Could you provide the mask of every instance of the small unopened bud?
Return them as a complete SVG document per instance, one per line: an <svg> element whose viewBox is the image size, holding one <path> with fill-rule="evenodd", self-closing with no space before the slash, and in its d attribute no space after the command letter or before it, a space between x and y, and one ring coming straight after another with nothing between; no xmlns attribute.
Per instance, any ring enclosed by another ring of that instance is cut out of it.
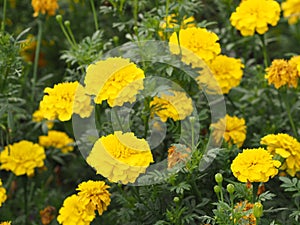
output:
<svg viewBox="0 0 300 225"><path fill-rule="evenodd" d="M67 19L64 23L64 24L66 27L70 27L70 21L68 20Z"/></svg>
<svg viewBox="0 0 300 225"><path fill-rule="evenodd" d="M253 213L256 218L258 218L262 217L263 213L263 206L260 202L256 202L253 207Z"/></svg>
<svg viewBox="0 0 300 225"><path fill-rule="evenodd" d="M221 183L223 181L223 177L221 173L217 173L216 175L215 173L215 180L217 183Z"/></svg>
<svg viewBox="0 0 300 225"><path fill-rule="evenodd" d="M119 40L119 37L118 36L114 36L113 38L113 42L116 44L118 44Z"/></svg>
<svg viewBox="0 0 300 225"><path fill-rule="evenodd" d="M57 15L56 18L57 22L61 23L62 21L62 15Z"/></svg>
<svg viewBox="0 0 300 225"><path fill-rule="evenodd" d="M235 186L232 184L228 184L227 187L227 191L231 194L233 194L235 190Z"/></svg>
<svg viewBox="0 0 300 225"><path fill-rule="evenodd" d="M135 27L134 25L133 30L135 33L138 31L138 27L136 26Z"/></svg>
<svg viewBox="0 0 300 225"><path fill-rule="evenodd" d="M189 117L189 120L192 125L196 123L195 122L196 118L194 116L190 116L192 117Z"/></svg>
<svg viewBox="0 0 300 225"><path fill-rule="evenodd" d="M174 197L173 200L173 202L178 203L180 201L179 197Z"/></svg>
<svg viewBox="0 0 300 225"><path fill-rule="evenodd" d="M221 190L220 186L216 185L214 187L214 192L216 193L220 193L221 191Z"/></svg>

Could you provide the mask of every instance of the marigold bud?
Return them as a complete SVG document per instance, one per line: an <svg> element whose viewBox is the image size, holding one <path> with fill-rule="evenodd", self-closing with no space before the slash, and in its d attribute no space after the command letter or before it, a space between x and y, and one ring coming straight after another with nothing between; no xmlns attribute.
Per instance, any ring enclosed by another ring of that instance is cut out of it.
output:
<svg viewBox="0 0 300 225"><path fill-rule="evenodd" d="M57 15L56 18L57 22L61 23L62 21L62 15Z"/></svg>
<svg viewBox="0 0 300 225"><path fill-rule="evenodd" d="M215 180L217 183L221 183L223 181L223 177L221 173L217 173L216 175L215 173Z"/></svg>
<svg viewBox="0 0 300 225"><path fill-rule="evenodd" d="M235 186L232 184L228 184L227 187L227 191L231 194L233 194L235 190Z"/></svg>
<svg viewBox="0 0 300 225"><path fill-rule="evenodd" d="M263 206L260 202L256 202L254 205L253 209L253 213L256 218L260 218L263 214Z"/></svg>
<svg viewBox="0 0 300 225"><path fill-rule="evenodd" d="M220 193L221 191L221 190L220 186L216 185L214 187L214 192L216 193Z"/></svg>
<svg viewBox="0 0 300 225"><path fill-rule="evenodd" d="M64 23L64 24L66 27L70 27L70 21L68 20L67 19Z"/></svg>
<svg viewBox="0 0 300 225"><path fill-rule="evenodd" d="M173 200L176 204L177 203L180 201L179 197L174 197Z"/></svg>

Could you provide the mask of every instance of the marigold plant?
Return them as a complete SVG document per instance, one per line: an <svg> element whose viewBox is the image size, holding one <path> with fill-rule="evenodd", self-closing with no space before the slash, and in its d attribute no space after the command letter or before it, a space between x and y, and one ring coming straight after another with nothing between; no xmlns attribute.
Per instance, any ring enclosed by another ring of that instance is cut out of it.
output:
<svg viewBox="0 0 300 225"><path fill-rule="evenodd" d="M48 130L48 135L45 135L39 136L39 144L44 147L47 148L51 147L56 148L61 150L61 152L66 153L72 151L73 151L74 147L73 148L74 140L71 138L64 132L52 130L50 130L49 132Z"/></svg>
<svg viewBox="0 0 300 225"><path fill-rule="evenodd" d="M44 166L44 161L46 157L44 148L39 145L26 140L22 140L22 141L6 146L0 154L0 161L1 165L0 168L6 170L11 171L17 176L23 175L32 176L34 175L34 169L39 168Z"/></svg>
<svg viewBox="0 0 300 225"><path fill-rule="evenodd" d="M300 17L300 4L299 0L287 0L281 3L281 7L283 12L283 16L288 19L288 23L290 24L294 24L297 23Z"/></svg>
<svg viewBox="0 0 300 225"><path fill-rule="evenodd" d="M281 133L277 133L279 134L271 134L267 135L262 138L261 139L261 144L265 145L267 146L267 150L273 155L278 155L282 158L284 159L282 166L280 168L281 170L285 170L289 175L294 176L299 170L300 172L300 143L293 137L287 134Z"/></svg>
<svg viewBox="0 0 300 225"><path fill-rule="evenodd" d="M235 28L240 31L243 36L252 36L256 32L259 34L263 34L269 30L268 25L276 26L280 18L280 10L281 12L280 5L274 0L247 0L245 1L241 1L240 5L236 9L236 11L231 14L230 21Z"/></svg>
<svg viewBox="0 0 300 225"><path fill-rule="evenodd" d="M147 168L153 160L152 154L149 146L146 140L135 137L133 133L123 133L120 131L115 131L114 134L103 136L97 140L87 158L87 163L91 165L96 170L97 174L100 174L108 179L113 182L117 182L119 181L125 184L129 182L134 182L141 173L144 173Z"/></svg>
<svg viewBox="0 0 300 225"><path fill-rule="evenodd" d="M58 119L61 121L66 121L70 120L73 113L79 114L82 117L88 117L91 113L93 109L90 104L91 100L89 96L84 93L80 84L76 81L74 82L67 82L63 83L55 84L53 88L48 88L50 87L45 88L44 92L45 94L41 102L39 107L41 111L45 114L43 115L45 119L50 120Z"/></svg>
<svg viewBox="0 0 300 225"><path fill-rule="evenodd" d="M208 65L211 70L222 90L223 94L228 94L231 89L239 85L241 81L243 75L243 71L244 65L241 61L240 59L237 59L223 55L217 55Z"/></svg>
<svg viewBox="0 0 300 225"><path fill-rule="evenodd" d="M79 196L75 194L73 194L65 199L62 206L59 211L59 216L58 214L57 220L60 224L65 225L75 225L73 224L89 225L94 219L96 215L95 214L94 210L91 208L86 207L81 201Z"/></svg>
<svg viewBox="0 0 300 225"><path fill-rule="evenodd" d="M239 153L233 161L231 165L231 170L236 178L241 182L267 182L271 176L271 178L275 176L278 172L277 168L281 165L280 161L272 159L272 155L266 150L262 148L257 148L253 149L244 149L242 153Z"/></svg>
<svg viewBox="0 0 300 225"><path fill-rule="evenodd" d="M298 73L297 66L295 66L295 61L292 60L292 65L289 61L282 59L275 59L274 61L273 59L271 66L265 69L266 73L265 77L268 81L269 85L273 84L274 85L276 89L278 89L283 86L287 85L288 87L292 87L296 88L298 84Z"/></svg>
<svg viewBox="0 0 300 225"><path fill-rule="evenodd" d="M77 195L78 195L83 205L87 208L91 208L98 211L99 215L103 215L102 214L107 208L110 203L111 200L109 191L107 190L110 186L106 185L104 181L96 181L88 180L90 181L80 183L78 186L77 191L79 191Z"/></svg>
<svg viewBox="0 0 300 225"><path fill-rule="evenodd" d="M174 54L182 54L182 61L188 64L193 64L191 65L197 66L197 59L194 57L198 57L206 62L208 62L213 59L219 54L221 53L221 48L218 42L219 38L214 32L210 31L205 28L199 28L194 27L190 28L182 29L179 32L179 38L176 32L175 32L170 36L169 41L170 51ZM180 43L180 48L179 46Z"/></svg>
<svg viewBox="0 0 300 225"><path fill-rule="evenodd" d="M224 139L230 146L234 144L240 147L242 146L246 138L247 129L244 118L239 118L235 116L231 116L227 114L226 116L215 123L211 124L211 127L213 131L213 135L215 140L222 140L222 136Z"/></svg>
<svg viewBox="0 0 300 225"><path fill-rule="evenodd" d="M86 90L88 94L96 96L94 100L96 104L101 104L105 99L111 107L116 106L122 106L126 102L133 103L136 99L136 94L145 87L143 85L143 80L145 76L143 71L128 59L120 58L109 58L105 60L102 60L88 66L85 77L84 82L86 86Z"/></svg>
<svg viewBox="0 0 300 225"><path fill-rule="evenodd" d="M154 114L160 117L161 121L166 122L168 118L172 118L175 121L179 120L183 120L192 113L193 109L192 101L191 98L187 97L185 93L184 92L176 91L170 91L170 94L166 93L162 93L160 97L156 96L153 99L150 103L151 111L153 117L153 113Z"/></svg>
<svg viewBox="0 0 300 225"><path fill-rule="evenodd" d="M33 16L36 17L41 13L42 14L48 14L50 16L54 16L56 12L56 11L59 7L57 0L32 0L31 3L32 6L34 10L34 12Z"/></svg>

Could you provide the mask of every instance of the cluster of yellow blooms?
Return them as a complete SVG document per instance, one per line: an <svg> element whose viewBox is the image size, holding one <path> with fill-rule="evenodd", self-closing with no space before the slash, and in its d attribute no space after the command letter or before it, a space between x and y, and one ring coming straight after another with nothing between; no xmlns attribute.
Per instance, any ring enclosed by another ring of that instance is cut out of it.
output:
<svg viewBox="0 0 300 225"><path fill-rule="evenodd" d="M278 89L283 86L287 85L287 87L292 87L296 88L298 85L298 80L300 77L300 56L293 56L290 60L278 59L273 60L271 66L270 65L267 69L266 67L266 73L265 77L268 81L269 85L273 84L274 85L276 89Z"/></svg>
<svg viewBox="0 0 300 225"><path fill-rule="evenodd" d="M126 184L129 182L134 182L140 174L145 172L150 163L153 162L152 154L149 146L146 140L135 137L133 133L123 133L120 131L115 131L114 134L103 136L97 140L92 149L86 160L88 164L95 168L96 172L107 178L112 182L120 182Z"/></svg>
<svg viewBox="0 0 300 225"><path fill-rule="evenodd" d="M168 118L172 118L175 121L179 120L183 120L192 113L193 109L193 107L191 98L187 97L185 93L184 92L176 91L170 91L170 94L163 93L160 97L156 96L153 99L150 103L151 113L151 115L155 114L160 117L160 118L162 122L166 122Z"/></svg>
<svg viewBox="0 0 300 225"><path fill-rule="evenodd" d="M7 199L6 190L2 185L2 181L0 178L0 208L2 205L6 200Z"/></svg>
<svg viewBox="0 0 300 225"><path fill-rule="evenodd" d="M100 181L93 181L89 180L89 181L79 184L77 189L79 192L70 196L65 199L62 207L59 211L59 215L56 220L61 224L66 225L75 225L73 224L89 225L94 219L96 215L95 213L96 209L101 216L104 210L105 211L110 203L111 199L110 198L110 194L108 190L109 186L104 183L106 182Z"/></svg>
<svg viewBox="0 0 300 225"><path fill-rule="evenodd" d="M44 167L44 160L46 157L45 151L43 147L39 145L26 140L22 140L22 141L6 146L0 154L0 161L1 165L0 168L6 170L11 171L17 176L23 175L27 174L27 176L34 176L34 168Z"/></svg>
<svg viewBox="0 0 300 225"><path fill-rule="evenodd" d="M182 29L186 28L195 27L195 19L193 16L186 18L186 16L183 17L183 20L182 20L180 25L178 25L178 21L176 19L174 14L170 15L168 15L167 18L164 18L164 22L163 20L160 24L160 29L158 33L158 34L163 41L165 39L163 31L164 31L167 29L171 29L175 27L175 26L179 26Z"/></svg>
<svg viewBox="0 0 300 225"><path fill-rule="evenodd" d="M255 31L260 34L263 34L268 31L268 25L276 26L280 18L280 5L274 0L244 0L246 1L241 1L240 5L237 7L235 12L233 12L230 18L231 23L236 29L240 31L243 36L250 36L254 35Z"/></svg>
<svg viewBox="0 0 300 225"><path fill-rule="evenodd" d="M117 106L122 106L126 102L133 103L136 99L136 94L145 87L143 85L143 80L145 76L143 71L128 59L117 57L115 58L109 58L105 60L99 61L94 64L89 65L86 72L85 80L84 80L86 91L89 95L93 95L96 96L94 100L96 104L102 104L102 101L107 100L108 104L112 107Z"/></svg>
<svg viewBox="0 0 300 225"><path fill-rule="evenodd" d="M43 115L44 118L51 121L52 120L58 119L61 121L66 121L70 120L73 113L78 114L82 117L88 117L92 112L93 108L91 105L91 101L90 97L85 92L83 87L76 81L74 82L69 82L56 84L53 88L48 88L50 87L45 88L44 93L46 93L40 103L39 108L39 113Z"/></svg>
<svg viewBox="0 0 300 225"><path fill-rule="evenodd" d="M36 17L40 14L38 13L47 14L50 16L54 16L56 11L59 7L57 1L58 0L32 0L31 3L32 6L34 10L34 12L33 16Z"/></svg>
<svg viewBox="0 0 300 225"><path fill-rule="evenodd" d="M220 43L218 43L219 37L213 32L209 31L205 28L198 28L194 27L190 28L182 29L179 32L179 41L176 31L172 34L169 40L169 44L170 50L173 54L182 54L182 61L187 64L191 64L192 67L207 67L201 63L202 59L206 64L207 62L209 70L204 70L200 71L200 76L196 79L200 86L207 85L211 89L215 90L214 84L210 84L211 79L207 78L207 73L213 74L222 91L224 94L229 93L230 89L239 85L243 74L243 70L244 66L239 58L237 59L223 55L220 55L221 51Z"/></svg>
<svg viewBox="0 0 300 225"><path fill-rule="evenodd" d="M218 142L222 140L222 136L226 142L227 142L230 147L234 144L240 147L242 146L246 138L246 129L245 121L243 118L239 118L235 116L231 117L230 115L226 115L225 118L221 118L220 120L215 123L211 124L211 128L213 129L213 135L216 142Z"/></svg>
<svg viewBox="0 0 300 225"><path fill-rule="evenodd" d="M278 172L278 167L280 167L281 163L280 161L272 159L272 155L266 150L262 148L257 148L255 149L244 149L242 153L239 153L233 161L231 165L231 170L236 178L241 182L267 182L271 176L271 178L275 176Z"/></svg>
<svg viewBox="0 0 300 225"><path fill-rule="evenodd" d="M62 153L66 153L74 150L73 149L74 140L67 135L66 133L60 131L50 130L52 131L48 131L48 135L45 135L39 136L39 144L44 147L47 148L51 147L55 148L60 149Z"/></svg>
<svg viewBox="0 0 300 225"><path fill-rule="evenodd" d="M300 171L300 144L296 139L292 137L287 134L280 133L278 134L271 134L264 136L261 140L261 144L266 145L267 149L270 153L271 154L275 156L279 156L283 159L283 163L281 167L279 169L284 170L290 175L294 177L296 173Z"/></svg>

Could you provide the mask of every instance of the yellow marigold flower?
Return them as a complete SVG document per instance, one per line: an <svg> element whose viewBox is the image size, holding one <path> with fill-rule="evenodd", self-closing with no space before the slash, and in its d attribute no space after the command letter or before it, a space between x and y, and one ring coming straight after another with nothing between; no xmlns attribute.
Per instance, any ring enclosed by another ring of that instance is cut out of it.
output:
<svg viewBox="0 0 300 225"><path fill-rule="evenodd" d="M36 122L40 122L44 121L44 119L49 130L50 129L54 126L54 122L52 121L46 120L45 121L44 115L44 113L45 112L41 111L41 109L39 109L35 111L32 115L32 121Z"/></svg>
<svg viewBox="0 0 300 225"><path fill-rule="evenodd" d="M281 7L283 11L283 16L286 18L288 18L288 22L289 24L293 24L297 23L297 22L300 17L300 1L298 0L286 0L286 1L281 3Z"/></svg>
<svg viewBox="0 0 300 225"><path fill-rule="evenodd" d="M41 221L43 225L49 225L55 217L55 215L56 209L52 206L48 206L42 210L40 210L39 214L40 212Z"/></svg>
<svg viewBox="0 0 300 225"><path fill-rule="evenodd" d="M223 55L219 55L209 63L209 66L211 70L219 84L221 88L223 93L226 94L233 88L239 85L242 77L243 76L243 72L244 64L243 65L240 59L237 59L233 58Z"/></svg>
<svg viewBox="0 0 300 225"><path fill-rule="evenodd" d="M7 199L6 190L3 186L2 188L2 181L0 178L0 208L2 205L6 200Z"/></svg>
<svg viewBox="0 0 300 225"><path fill-rule="evenodd" d="M86 205L85 205L81 202L80 197L75 194L73 194L65 199L62 208L60 208L58 218L57 216L57 220L60 224L67 225L73 225L77 224L84 225L90 225L90 223L94 220L95 216L95 214L94 210L90 208L86 208Z"/></svg>
<svg viewBox="0 0 300 225"><path fill-rule="evenodd" d="M1 222L0 225L11 225L11 222L9 221L4 221L6 222Z"/></svg>
<svg viewBox="0 0 300 225"><path fill-rule="evenodd" d="M56 12L56 11L59 7L57 1L58 0L32 0L31 3L32 6L34 10L34 12L33 16L36 17L40 14L38 13L47 14L50 16L54 16Z"/></svg>
<svg viewBox="0 0 300 225"><path fill-rule="evenodd" d="M192 101L191 98L187 97L185 93L184 92L174 91L170 91L170 94L163 93L160 97L155 96L151 102L150 103L152 117L155 114L160 117L161 121L166 122L168 118L172 118L175 121L179 120L183 120L192 113L193 109Z"/></svg>
<svg viewBox="0 0 300 225"><path fill-rule="evenodd" d="M161 38L164 39L164 36L163 31L168 28L173 28L177 25L179 25L177 20L176 19L176 15L172 14L173 15L168 15L167 19L165 16L164 21L163 20L160 24L160 29L158 33ZM180 28L182 29L187 28L194 27L196 26L195 22L195 18L193 16L186 18L186 16L184 16L182 22L181 20Z"/></svg>
<svg viewBox="0 0 300 225"><path fill-rule="evenodd" d="M52 130L50 131L49 131L47 136L43 135L44 136L39 136L39 144L44 147L47 148L51 147L56 148L61 150L61 152L66 153L72 151L73 151L74 147L73 148L74 141L73 139L69 137L66 133L59 131Z"/></svg>
<svg viewBox="0 0 300 225"><path fill-rule="evenodd" d="M298 84L298 72L294 65L289 63L287 60L281 59L275 59L274 61L273 59L271 66L267 68L266 69L266 73L265 77L268 81L269 85L273 84L274 85L276 89L280 88L281 86L288 85L288 87L292 86L296 88Z"/></svg>
<svg viewBox="0 0 300 225"><path fill-rule="evenodd" d="M276 26L280 18L280 5L274 0L248 0L246 1L242 1L236 9L236 11L231 14L230 21L233 27L240 31L243 36L250 36L254 35L255 31L260 34L263 34L268 31L268 25Z"/></svg>
<svg viewBox="0 0 300 225"><path fill-rule="evenodd" d="M92 149L87 159L88 164L95 168L97 173L107 178L113 182L117 182L119 181L126 185L129 182L135 182L136 179L142 172L143 174L151 162L153 162L152 154L149 146L147 142L143 139L139 139L135 137L133 133L123 133L120 131L115 131L114 133L107 136L104 136L97 140Z"/></svg>
<svg viewBox="0 0 300 225"><path fill-rule="evenodd" d="M106 185L104 181L93 181L89 180L89 181L79 184L77 189L75 190L79 190L78 195L82 203L85 207L93 209L98 211L99 215L103 215L102 214L106 209L107 211L107 206L109 205L111 200L109 191L107 190L110 186Z"/></svg>
<svg viewBox="0 0 300 225"><path fill-rule="evenodd" d="M289 60L289 64L293 67L293 69L297 71L297 74L299 78L300 76L300 55L296 56L294 56Z"/></svg>
<svg viewBox="0 0 300 225"><path fill-rule="evenodd" d="M230 115L226 115L225 118L222 118L216 123L211 124L211 128L213 129L213 135L215 140L217 141L222 139L222 136L229 145L230 146L234 144L240 147L242 146L246 138L246 128L245 121L243 118L239 118L235 116L231 117Z"/></svg>
<svg viewBox="0 0 300 225"><path fill-rule="evenodd" d="M231 165L231 170L236 178L241 182L267 182L270 177L274 177L278 172L277 168L281 165L280 161L272 159L272 155L269 152L262 148L257 148L255 149L244 149L242 153L239 153L237 157L233 161Z"/></svg>
<svg viewBox="0 0 300 225"><path fill-rule="evenodd" d="M27 176L34 176L34 169L37 167L44 167L44 160L46 157L45 152L43 147L39 145L26 140L22 140L22 141L6 146L0 154L0 162L1 164L0 169L10 170L17 176L27 174Z"/></svg>
<svg viewBox="0 0 300 225"><path fill-rule="evenodd" d="M256 219L254 215L253 214L253 210L254 204L250 203L246 200L247 201L242 201L237 203L234 207L235 214L236 213L240 213L242 212L246 214L247 215L242 216L239 220L234 223L238 224L241 224L256 225Z"/></svg>
<svg viewBox="0 0 300 225"><path fill-rule="evenodd" d="M94 64L89 65L86 72L86 76L84 82L86 86L86 90L88 94L96 96L94 100L96 104L102 104L102 101L106 100L111 107L116 106L122 106L126 101L131 103L135 101L138 91L144 88L143 84L143 80L145 76L143 71L128 59L120 58L109 58L105 60L99 61Z"/></svg>
<svg viewBox="0 0 300 225"><path fill-rule="evenodd" d="M217 41L219 40L218 36L214 33L204 28L199 28L193 27L191 28L181 29L179 32L179 38L181 49L182 57L182 61L188 64L192 63L191 64L195 66L196 62L195 55L207 62L215 58L219 54L221 53L221 49L220 45ZM169 40L169 44L170 50L173 54L180 54L180 49L178 45L178 37L175 31L171 36Z"/></svg>
<svg viewBox="0 0 300 225"><path fill-rule="evenodd" d="M284 160L283 164L282 165L281 170L285 170L289 175L294 176L295 176L296 172L300 171L300 144L296 139L292 137L287 134L280 133L278 134L271 134L264 136L261 140L261 144L265 145L267 146L267 150L273 155L277 155L281 156Z"/></svg>
<svg viewBox="0 0 300 225"><path fill-rule="evenodd" d="M73 82L69 82L56 84L53 88L46 87L44 91L47 95L45 95L40 103L40 110L44 113L43 117L49 120L53 120L57 118L61 121L66 121L70 120L73 113L79 114L82 117L87 117L92 113L93 108L90 104L90 97L84 93L83 88L77 81Z"/></svg>

